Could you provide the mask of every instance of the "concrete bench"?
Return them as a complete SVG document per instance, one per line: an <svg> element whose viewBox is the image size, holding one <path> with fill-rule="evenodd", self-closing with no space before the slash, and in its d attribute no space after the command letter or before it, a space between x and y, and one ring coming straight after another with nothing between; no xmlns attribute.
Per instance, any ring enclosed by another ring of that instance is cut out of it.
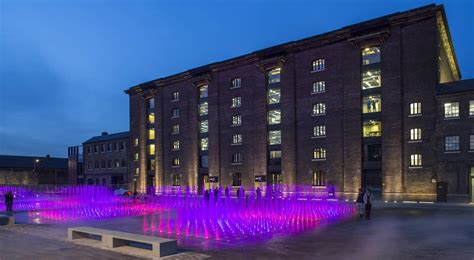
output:
<svg viewBox="0 0 474 260"><path fill-rule="evenodd" d="M15 224L15 220L14 216L4 215L0 215L0 226L8 226L13 225Z"/></svg>
<svg viewBox="0 0 474 260"><path fill-rule="evenodd" d="M109 248L115 248L123 246L132 246L133 243L138 243L150 246L153 253L160 257L177 253L177 244L176 240L172 239L148 236L138 234L116 231L97 228L89 227L76 227L72 228L68 228L68 240L83 239L91 239L91 235L99 238L102 245Z"/></svg>

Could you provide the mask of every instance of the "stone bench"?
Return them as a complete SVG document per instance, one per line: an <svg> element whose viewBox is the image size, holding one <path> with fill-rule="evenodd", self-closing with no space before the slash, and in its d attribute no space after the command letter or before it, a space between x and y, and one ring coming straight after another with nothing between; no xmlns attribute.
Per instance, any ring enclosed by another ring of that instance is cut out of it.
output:
<svg viewBox="0 0 474 260"><path fill-rule="evenodd" d="M15 220L14 216L4 215L0 215L0 226L8 226L13 225L15 224Z"/></svg>
<svg viewBox="0 0 474 260"><path fill-rule="evenodd" d="M176 240L172 239L148 236L138 234L116 231L97 228L89 227L75 227L71 228L68 228L68 240L85 239L92 239L91 236L95 236L100 238L100 243L104 246L112 249L123 246L131 246L131 244L136 243L144 244L150 246L152 253L160 257L177 253L177 244Z"/></svg>

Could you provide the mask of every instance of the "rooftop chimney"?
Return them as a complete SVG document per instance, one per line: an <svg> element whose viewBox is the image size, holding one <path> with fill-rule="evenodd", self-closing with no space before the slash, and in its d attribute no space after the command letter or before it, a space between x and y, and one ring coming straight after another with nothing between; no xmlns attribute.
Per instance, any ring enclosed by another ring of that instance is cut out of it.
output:
<svg viewBox="0 0 474 260"><path fill-rule="evenodd" d="M102 132L102 136L108 135L108 132Z"/></svg>

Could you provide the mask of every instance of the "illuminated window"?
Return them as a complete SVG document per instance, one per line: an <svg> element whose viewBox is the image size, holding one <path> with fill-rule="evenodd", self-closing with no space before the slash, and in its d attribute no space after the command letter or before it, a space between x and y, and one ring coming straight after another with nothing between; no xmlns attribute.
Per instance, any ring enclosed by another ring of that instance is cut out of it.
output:
<svg viewBox="0 0 474 260"><path fill-rule="evenodd" d="M378 63L381 61L380 51L380 47L371 47L367 48L364 48L362 51L362 65L367 65L371 64Z"/></svg>
<svg viewBox="0 0 474 260"><path fill-rule="evenodd" d="M180 116L180 112L179 108L174 108L172 111L172 118L176 118Z"/></svg>
<svg viewBox="0 0 474 260"><path fill-rule="evenodd" d="M474 100L470 100L472 101L469 101L469 114L470 116L474 116Z"/></svg>
<svg viewBox="0 0 474 260"><path fill-rule="evenodd" d="M199 96L200 98L204 98L208 97L208 85L204 85L200 87L199 88Z"/></svg>
<svg viewBox="0 0 474 260"><path fill-rule="evenodd" d="M207 133L209 128L208 121L209 120L203 120L205 121L200 121L200 125L199 132L202 133Z"/></svg>
<svg viewBox="0 0 474 260"><path fill-rule="evenodd" d="M241 86L241 78L234 78L232 81L232 88L240 88Z"/></svg>
<svg viewBox="0 0 474 260"><path fill-rule="evenodd" d="M108 160L108 165L107 163L108 168L112 168L112 160Z"/></svg>
<svg viewBox="0 0 474 260"><path fill-rule="evenodd" d="M313 86L312 93L314 94L318 93L322 93L325 92L325 81L316 81L318 82L313 82Z"/></svg>
<svg viewBox="0 0 474 260"><path fill-rule="evenodd" d="M363 137L378 137L382 135L381 126L381 121L375 120L367 120L363 122Z"/></svg>
<svg viewBox="0 0 474 260"><path fill-rule="evenodd" d="M410 115L421 115L422 113L422 106L421 102L416 102L414 103L410 103Z"/></svg>
<svg viewBox="0 0 474 260"><path fill-rule="evenodd" d="M149 130L148 128L148 134L149 140L154 140L155 138L155 130L154 128L150 128Z"/></svg>
<svg viewBox="0 0 474 260"><path fill-rule="evenodd" d="M379 95L373 95L371 96L363 97L362 102L362 110L364 114L369 113L381 112L381 96Z"/></svg>
<svg viewBox="0 0 474 260"><path fill-rule="evenodd" d="M313 129L313 137L325 137L326 135L326 126L324 125L317 125L319 126L314 126Z"/></svg>
<svg viewBox="0 0 474 260"><path fill-rule="evenodd" d="M208 149L208 139L207 137L205 138L201 138L200 141L200 147L201 151L207 151Z"/></svg>
<svg viewBox="0 0 474 260"><path fill-rule="evenodd" d="M101 168L106 168L106 162L107 161L103 160L102 161L101 167L102 166Z"/></svg>
<svg viewBox="0 0 474 260"><path fill-rule="evenodd" d="M150 144L149 147L149 155L155 155L155 144Z"/></svg>
<svg viewBox="0 0 474 260"><path fill-rule="evenodd" d="M269 150L269 155L270 159L276 159L281 158L281 150L271 150L270 152Z"/></svg>
<svg viewBox="0 0 474 260"><path fill-rule="evenodd" d="M178 101L179 99L179 92L174 92L172 93L172 97L171 101Z"/></svg>
<svg viewBox="0 0 474 260"><path fill-rule="evenodd" d="M135 168L135 175L139 175L140 174L140 170L137 166L137 168Z"/></svg>
<svg viewBox="0 0 474 260"><path fill-rule="evenodd" d="M172 134L178 134L180 133L180 129L179 124L174 124L172 127Z"/></svg>
<svg viewBox="0 0 474 260"><path fill-rule="evenodd" d="M325 115L326 113L326 107L325 103L316 103L318 104L314 104L313 107L312 111L312 115Z"/></svg>
<svg viewBox="0 0 474 260"><path fill-rule="evenodd" d="M242 163L242 157L241 153L234 153L236 154L232 154L232 163L234 164L238 164Z"/></svg>
<svg viewBox="0 0 474 260"><path fill-rule="evenodd" d="M136 138L134 140L134 145L135 147L139 145L139 140L140 139Z"/></svg>
<svg viewBox="0 0 474 260"><path fill-rule="evenodd" d="M155 108L155 99L153 98L149 98L148 101L148 109L150 109L150 110Z"/></svg>
<svg viewBox="0 0 474 260"><path fill-rule="evenodd" d="M474 151L474 135L470 135L470 143L469 148L470 146L469 150Z"/></svg>
<svg viewBox="0 0 474 260"><path fill-rule="evenodd" d="M115 160L115 168L119 168L120 167L120 163L119 160Z"/></svg>
<svg viewBox="0 0 474 260"><path fill-rule="evenodd" d="M173 158L172 162L172 166L175 167L179 167L180 165L180 161L179 157L174 157L176 158Z"/></svg>
<svg viewBox="0 0 474 260"><path fill-rule="evenodd" d="M232 124L233 126L237 126L241 125L241 115L234 115L232 118Z"/></svg>
<svg viewBox="0 0 474 260"><path fill-rule="evenodd" d="M232 144L237 145L241 144L242 142L242 134L234 134L232 140Z"/></svg>
<svg viewBox="0 0 474 260"><path fill-rule="evenodd" d="M418 167L422 166L422 155L420 154L414 154L410 155L410 166L413 167Z"/></svg>
<svg viewBox="0 0 474 260"><path fill-rule="evenodd" d="M313 72L325 70L325 59L317 59L312 62L312 70Z"/></svg>
<svg viewBox="0 0 474 260"><path fill-rule="evenodd" d="M445 151L458 151L460 150L459 143L459 136L446 136L445 139Z"/></svg>
<svg viewBox="0 0 474 260"><path fill-rule="evenodd" d="M419 128L413 128L415 129L410 129L410 139L411 141L420 140L422 139L422 130Z"/></svg>
<svg viewBox="0 0 474 260"><path fill-rule="evenodd" d="M267 72L268 82L268 84L275 83L276 83L280 82L281 68L276 68Z"/></svg>
<svg viewBox="0 0 474 260"><path fill-rule="evenodd" d="M275 109L273 110L269 110L268 112L268 116L267 121L268 119L268 124L271 125L280 124L281 122L281 110L279 109Z"/></svg>
<svg viewBox="0 0 474 260"><path fill-rule="evenodd" d="M208 102L206 101L199 104L199 115L201 116L208 115Z"/></svg>
<svg viewBox="0 0 474 260"><path fill-rule="evenodd" d="M180 150L180 142L179 140L175 140L174 142L173 140L172 146L172 150Z"/></svg>
<svg viewBox="0 0 474 260"><path fill-rule="evenodd" d="M277 145L281 144L281 130L277 130L273 131L269 131L269 134L268 139L269 145Z"/></svg>
<svg viewBox="0 0 474 260"><path fill-rule="evenodd" d="M241 105L241 97L236 97L232 98L232 106L230 107L234 108L242 106Z"/></svg>
<svg viewBox="0 0 474 260"><path fill-rule="evenodd" d="M135 153L134 156L134 161L138 161L139 159L139 153Z"/></svg>
<svg viewBox="0 0 474 260"><path fill-rule="evenodd" d="M313 150L313 159L318 160L322 160L326 159L326 148L316 148L314 149Z"/></svg>
<svg viewBox="0 0 474 260"><path fill-rule="evenodd" d="M325 175L323 171L319 170L315 171L313 171L312 187L313 186L325 186Z"/></svg>
<svg viewBox="0 0 474 260"><path fill-rule="evenodd" d="M275 104L280 103L281 94L280 93L280 89L269 89L268 92L267 96L267 100L268 104Z"/></svg>
<svg viewBox="0 0 474 260"><path fill-rule="evenodd" d="M362 90L374 88L381 87L381 72L378 68L377 70L369 70L362 73Z"/></svg>
<svg viewBox="0 0 474 260"><path fill-rule="evenodd" d="M232 176L232 186L241 186L241 173L233 173Z"/></svg>
<svg viewBox="0 0 474 260"><path fill-rule="evenodd" d="M179 174L173 174L173 186L181 186L181 175Z"/></svg>
<svg viewBox="0 0 474 260"><path fill-rule="evenodd" d="M155 117L154 113L149 113L148 116L148 123L150 124L154 124L155 122Z"/></svg>
<svg viewBox="0 0 474 260"><path fill-rule="evenodd" d="M444 106L444 110L445 118L452 118L459 117L459 103L457 102L452 102L450 103L445 103Z"/></svg>

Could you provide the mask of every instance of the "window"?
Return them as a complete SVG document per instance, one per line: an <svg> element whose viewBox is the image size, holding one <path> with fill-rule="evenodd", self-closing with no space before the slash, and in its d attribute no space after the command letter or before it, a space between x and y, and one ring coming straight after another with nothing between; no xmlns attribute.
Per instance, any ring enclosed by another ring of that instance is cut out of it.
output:
<svg viewBox="0 0 474 260"><path fill-rule="evenodd" d="M419 128L413 128L415 129L410 129L410 139L411 141L420 140L422 139L422 130Z"/></svg>
<svg viewBox="0 0 474 260"><path fill-rule="evenodd" d="M276 83L280 82L281 68L276 68L267 72L268 82L268 84Z"/></svg>
<svg viewBox="0 0 474 260"><path fill-rule="evenodd" d="M97 169L99 168L99 161L95 161L94 168Z"/></svg>
<svg viewBox="0 0 474 260"><path fill-rule="evenodd" d="M125 159L122 159L121 163L121 167L123 168L127 167L127 163Z"/></svg>
<svg viewBox="0 0 474 260"><path fill-rule="evenodd" d="M268 110L268 116L267 121L268 119L268 124L271 125L280 124L281 122L281 110L279 109Z"/></svg>
<svg viewBox="0 0 474 260"><path fill-rule="evenodd" d="M149 98L148 101L148 109L150 109L150 110L155 108L155 99L153 98Z"/></svg>
<svg viewBox="0 0 474 260"><path fill-rule="evenodd" d="M199 104L199 116L203 116L208 115L208 102L206 101Z"/></svg>
<svg viewBox="0 0 474 260"><path fill-rule="evenodd" d="M107 146L107 150L108 152L112 151L112 147L113 149L112 144L113 143L108 143Z"/></svg>
<svg viewBox="0 0 474 260"><path fill-rule="evenodd" d="M200 158L199 164L200 162L200 168L208 168L209 166L208 159L208 155L201 155Z"/></svg>
<svg viewBox="0 0 474 260"><path fill-rule="evenodd" d="M154 171L155 169L155 160L153 159L149 159L148 162L147 167L148 171Z"/></svg>
<svg viewBox="0 0 474 260"><path fill-rule="evenodd" d="M232 186L241 186L241 173L233 173L232 176Z"/></svg>
<svg viewBox="0 0 474 260"><path fill-rule="evenodd" d="M452 118L459 117L459 103L457 102L453 102L451 103L445 103L444 106L444 110L445 118Z"/></svg>
<svg viewBox="0 0 474 260"><path fill-rule="evenodd" d="M102 166L101 168L106 168L106 162L107 161L103 160L102 161L101 167Z"/></svg>
<svg viewBox="0 0 474 260"><path fill-rule="evenodd" d="M208 149L208 139L207 137L205 138L201 138L200 141L200 147L201 151L207 151Z"/></svg>
<svg viewBox="0 0 474 260"><path fill-rule="evenodd" d="M232 83L232 88L240 88L241 86L241 78L234 78L231 83Z"/></svg>
<svg viewBox="0 0 474 260"><path fill-rule="evenodd" d="M88 169L92 169L92 163L90 160L88 163Z"/></svg>
<svg viewBox="0 0 474 260"><path fill-rule="evenodd" d="M272 150L270 151L269 152L269 158L272 159L277 159L281 158L281 150Z"/></svg>
<svg viewBox="0 0 474 260"><path fill-rule="evenodd" d="M459 145L459 136L446 136L445 139L445 151L458 151L460 150Z"/></svg>
<svg viewBox="0 0 474 260"><path fill-rule="evenodd" d="M173 186L181 186L181 175L179 174L173 174Z"/></svg>
<svg viewBox="0 0 474 260"><path fill-rule="evenodd" d="M120 163L119 160L115 160L115 168L119 168L120 167Z"/></svg>
<svg viewBox="0 0 474 260"><path fill-rule="evenodd" d="M102 144L101 147L101 151L102 153L105 152L105 144Z"/></svg>
<svg viewBox="0 0 474 260"><path fill-rule="evenodd" d="M472 101L469 101L469 114L470 116L474 116L474 100L470 100Z"/></svg>
<svg viewBox="0 0 474 260"><path fill-rule="evenodd" d="M363 122L363 137L378 137L382 135L381 126L381 121L375 120L367 120Z"/></svg>
<svg viewBox="0 0 474 260"><path fill-rule="evenodd" d="M134 145L135 147L139 145L139 140L140 139L136 138L134 140Z"/></svg>
<svg viewBox="0 0 474 260"><path fill-rule="evenodd" d="M95 145L94 148L94 153L98 153L99 147L99 145Z"/></svg>
<svg viewBox="0 0 474 260"><path fill-rule="evenodd" d="M381 112L381 96L379 95L371 95L373 96L369 96L363 97L362 102L362 111L364 114L369 113Z"/></svg>
<svg viewBox="0 0 474 260"><path fill-rule="evenodd" d="M139 159L139 153L135 153L134 156L134 161L138 161Z"/></svg>
<svg viewBox="0 0 474 260"><path fill-rule="evenodd" d="M313 72L320 71L324 70L325 68L325 59L317 59L312 62L312 70Z"/></svg>
<svg viewBox="0 0 474 260"><path fill-rule="evenodd" d="M179 92L173 92L172 95L171 101L178 101L179 99Z"/></svg>
<svg viewBox="0 0 474 260"><path fill-rule="evenodd" d="M418 167L422 166L422 155L420 154L413 154L411 155L410 156L410 167Z"/></svg>
<svg viewBox="0 0 474 260"><path fill-rule="evenodd" d="M474 151L474 135L470 135L470 143L469 148L470 146L469 150Z"/></svg>
<svg viewBox="0 0 474 260"><path fill-rule="evenodd" d="M200 87L199 88L199 97L202 98L207 98L208 96L208 85L204 85Z"/></svg>
<svg viewBox="0 0 474 260"><path fill-rule="evenodd" d="M154 140L155 138L155 130L154 128L150 128L149 130L148 128L148 134L149 140Z"/></svg>
<svg viewBox="0 0 474 260"><path fill-rule="evenodd" d="M150 144L149 147L149 155L155 155L155 144Z"/></svg>
<svg viewBox="0 0 474 260"><path fill-rule="evenodd" d="M173 140L172 146L172 150L180 150L180 142L179 140L175 140L174 142Z"/></svg>
<svg viewBox="0 0 474 260"><path fill-rule="evenodd" d="M207 133L209 128L208 124L208 120L203 120L205 121L200 121L199 130L200 133Z"/></svg>
<svg viewBox="0 0 474 260"><path fill-rule="evenodd" d="M180 112L179 108L174 108L172 111L172 118L176 118L180 116Z"/></svg>
<svg viewBox="0 0 474 260"><path fill-rule="evenodd" d="M371 64L378 63L381 61L380 51L380 47L371 47L367 48L364 48L362 51L362 65L367 65Z"/></svg>
<svg viewBox="0 0 474 260"><path fill-rule="evenodd" d="M275 104L280 103L281 94L280 93L280 89L269 89L268 92L267 96L267 100L268 104Z"/></svg>
<svg viewBox="0 0 474 260"><path fill-rule="evenodd" d="M313 159L318 160L325 160L326 158L326 148L316 148L314 149L313 150Z"/></svg>
<svg viewBox="0 0 474 260"><path fill-rule="evenodd" d="M321 93L325 92L325 81L316 81L318 82L313 82L313 87L312 92L313 94L317 93Z"/></svg>
<svg viewBox="0 0 474 260"><path fill-rule="evenodd" d="M326 126L324 125L317 125L319 126L314 126L313 129L313 137L325 137L326 135Z"/></svg>
<svg viewBox="0 0 474 260"><path fill-rule="evenodd" d="M318 103L313 105L312 115L325 115L326 113L326 107L325 103Z"/></svg>
<svg viewBox="0 0 474 260"><path fill-rule="evenodd" d="M232 118L232 124L233 126L237 126L241 125L241 115L234 115Z"/></svg>
<svg viewBox="0 0 474 260"><path fill-rule="evenodd" d="M139 175L140 174L140 170L137 166L137 168L135 168L135 175Z"/></svg>
<svg viewBox="0 0 474 260"><path fill-rule="evenodd" d="M371 144L365 146L366 150L364 152L364 161L381 161L382 155L382 148L381 144Z"/></svg>
<svg viewBox="0 0 474 260"><path fill-rule="evenodd" d="M119 150L119 145L116 141L114 144L114 150L117 151Z"/></svg>
<svg viewBox="0 0 474 260"><path fill-rule="evenodd" d="M121 150L125 150L126 144L125 142L121 142L120 144L120 148Z"/></svg>
<svg viewBox="0 0 474 260"><path fill-rule="evenodd" d="M236 97L232 98L232 103L231 107L234 108L240 107L241 105L241 97Z"/></svg>
<svg viewBox="0 0 474 260"><path fill-rule="evenodd" d="M374 88L381 87L381 72L378 68L377 70L369 70L362 73L362 90Z"/></svg>
<svg viewBox="0 0 474 260"><path fill-rule="evenodd" d="M232 163L234 164L238 164L242 163L242 157L241 153L235 153L237 154L232 154Z"/></svg>
<svg viewBox="0 0 474 260"><path fill-rule="evenodd" d="M277 145L281 144L281 130L278 130L274 131L269 131L269 134L268 139L269 145Z"/></svg>
<svg viewBox="0 0 474 260"><path fill-rule="evenodd" d="M109 167L107 168L112 168L112 160L108 160L107 166Z"/></svg>
<svg viewBox="0 0 474 260"><path fill-rule="evenodd" d="M87 147L88 154L91 154L92 152L92 147L90 146Z"/></svg>
<svg viewBox="0 0 474 260"><path fill-rule="evenodd" d="M232 143L234 145L240 145L242 142L242 134L235 134L234 136L233 134Z"/></svg>
<svg viewBox="0 0 474 260"><path fill-rule="evenodd" d="M325 186L325 175L323 171L319 170L315 171L313 171L312 187L313 186Z"/></svg>
<svg viewBox="0 0 474 260"><path fill-rule="evenodd" d="M180 133L180 129L179 124L174 124L172 127L172 134L178 134Z"/></svg>
<svg viewBox="0 0 474 260"><path fill-rule="evenodd" d="M180 165L180 161L179 157L174 157L176 158L173 158L172 162L172 166L175 167L179 167Z"/></svg>
<svg viewBox="0 0 474 260"><path fill-rule="evenodd" d="M154 124L155 122L155 117L154 113L149 113L148 116L148 123L150 124Z"/></svg>
<svg viewBox="0 0 474 260"><path fill-rule="evenodd" d="M422 113L422 106L421 102L416 102L414 103L410 103L410 115L421 115Z"/></svg>

